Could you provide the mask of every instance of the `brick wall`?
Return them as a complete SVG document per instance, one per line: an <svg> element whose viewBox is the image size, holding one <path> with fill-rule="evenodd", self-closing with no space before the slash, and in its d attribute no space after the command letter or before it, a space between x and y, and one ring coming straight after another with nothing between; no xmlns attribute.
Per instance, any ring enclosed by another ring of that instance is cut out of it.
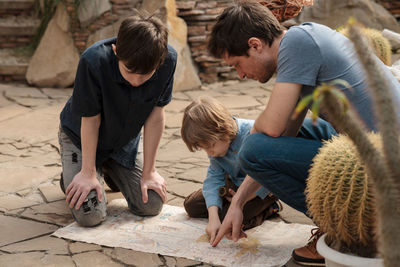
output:
<svg viewBox="0 0 400 267"><path fill-rule="evenodd" d="M194 0L176 0L176 3L178 11L178 16L182 18L186 21L188 28L188 40L192 55L192 57L198 66L199 70L199 76L202 82L209 83L215 82L222 79L236 79L238 77L234 69L228 66L221 60L211 57L208 53L206 48L208 35L211 31L217 17L223 10L223 9L231 4L234 0L218 0L214 1Z"/></svg>

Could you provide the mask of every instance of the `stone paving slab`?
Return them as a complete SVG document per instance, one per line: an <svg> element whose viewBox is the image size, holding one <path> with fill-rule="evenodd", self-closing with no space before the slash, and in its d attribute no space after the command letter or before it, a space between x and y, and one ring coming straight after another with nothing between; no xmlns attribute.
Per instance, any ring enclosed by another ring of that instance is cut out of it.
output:
<svg viewBox="0 0 400 267"><path fill-rule="evenodd" d="M127 265L133 265L139 267L157 267L161 265L163 265L163 263L157 254L147 253L121 248L115 248L111 254L111 257L118 260Z"/></svg>
<svg viewBox="0 0 400 267"><path fill-rule="evenodd" d="M114 261L109 257L108 257L101 252L97 251L94 251L90 252L86 252L74 255L72 258L77 267L85 267L89 266L104 267L110 267L125 266L122 264Z"/></svg>
<svg viewBox="0 0 400 267"><path fill-rule="evenodd" d="M47 236L37 238L2 247L1 250L10 253L34 252L35 251L44 251L47 253L52 254L65 255L69 255L68 242L62 239L58 238Z"/></svg>
<svg viewBox="0 0 400 267"><path fill-rule="evenodd" d="M9 244L16 242L47 234L54 232L57 228L56 226L18 218L13 217L9 216L0 215L0 237L1 235L0 243L0 247Z"/></svg>
<svg viewBox="0 0 400 267"><path fill-rule="evenodd" d="M169 192L170 192L174 195L182 197L186 197L191 193L201 188L203 184L180 180L176 179L167 179L168 191Z"/></svg>
<svg viewBox="0 0 400 267"><path fill-rule="evenodd" d="M34 220L52 224L60 226L65 226L73 222L73 218L65 201L61 200L62 201L58 201L50 203L46 203L41 205L33 206L29 208L24 210L20 215L25 218L29 218Z"/></svg>
<svg viewBox="0 0 400 267"><path fill-rule="evenodd" d="M36 205L44 202L40 195L36 194L32 194L28 196L24 197L21 197L14 194L9 194L1 197L0 198L0 209L3 210L12 210L19 209L32 206L32 205Z"/></svg>
<svg viewBox="0 0 400 267"><path fill-rule="evenodd" d="M59 167L46 167L40 166L37 168L28 168L30 167L21 168L21 166L15 166L15 168L8 168L0 169L0 182L1 186L0 188L0 192L12 193L24 189L32 187L36 187L40 184L50 179L59 173L60 173Z"/></svg>
<svg viewBox="0 0 400 267"><path fill-rule="evenodd" d="M67 256L51 255L47 255L42 252L27 252L29 253L13 254L8 254L0 255L0 266L30 266L34 267L45 266L75 267L74 263L71 258L72 257Z"/></svg>
<svg viewBox="0 0 400 267"><path fill-rule="evenodd" d="M79 253L91 251L101 251L102 249L102 247L98 245L79 242L74 242L76 243L71 243L69 246L69 251L74 254Z"/></svg>
<svg viewBox="0 0 400 267"><path fill-rule="evenodd" d="M13 104L1 107L0 106L0 122L2 122L6 120L11 119L17 116L25 113L29 111L30 111L30 109L20 105ZM1 102L0 105L1 106Z"/></svg>
<svg viewBox="0 0 400 267"><path fill-rule="evenodd" d="M217 99L229 109L246 109L261 105L254 97L245 95L234 95L230 96L225 95L220 97L216 97L216 99Z"/></svg>
<svg viewBox="0 0 400 267"><path fill-rule="evenodd" d="M186 106L190 104L190 101L177 100L173 100L175 101L171 101L165 108L165 111L169 113L169 112L174 113L184 112L183 111Z"/></svg>
<svg viewBox="0 0 400 267"><path fill-rule="evenodd" d="M47 202L51 202L59 200L64 200L65 198L65 196L61 189L59 185L57 184L58 185L41 186L38 188Z"/></svg>
<svg viewBox="0 0 400 267"><path fill-rule="evenodd" d="M20 140L30 144L45 142L52 139L57 136L59 121L59 114L62 109L62 105L60 104L55 106L46 107L42 109L32 111L19 116L15 117L11 120L0 122L0 128L2 131L1 135L1 139Z"/></svg>
<svg viewBox="0 0 400 267"><path fill-rule="evenodd" d="M207 159L207 155L204 153L194 153L189 151L184 143L181 139L175 139L167 144L160 148L157 154L157 159L161 161L167 161L171 162L172 161L179 162L184 159L190 158Z"/></svg>
<svg viewBox="0 0 400 267"><path fill-rule="evenodd" d="M181 113L177 113L179 114L171 114L165 118L166 120L166 127L169 128L180 128L182 124L183 114Z"/></svg>
<svg viewBox="0 0 400 267"><path fill-rule="evenodd" d="M204 181L204 177L206 177L207 171L207 169L203 167L195 167L179 173L176 176L176 177L181 179L182 180L190 180L195 181L201 183Z"/></svg>

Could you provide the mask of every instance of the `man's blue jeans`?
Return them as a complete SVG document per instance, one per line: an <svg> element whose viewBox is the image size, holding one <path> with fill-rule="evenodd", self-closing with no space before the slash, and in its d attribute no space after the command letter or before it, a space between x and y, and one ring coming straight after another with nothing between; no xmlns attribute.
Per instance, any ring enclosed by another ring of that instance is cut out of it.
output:
<svg viewBox="0 0 400 267"><path fill-rule="evenodd" d="M322 141L330 139L333 135L337 135L335 129L326 121L319 119L316 125L313 125L311 119L306 118L297 137L280 137L274 138L261 133L250 134L245 140L239 153L239 157L241 166L246 173L260 184L267 188L286 204L307 215L307 211L305 197L306 180L314 157L322 145Z"/></svg>

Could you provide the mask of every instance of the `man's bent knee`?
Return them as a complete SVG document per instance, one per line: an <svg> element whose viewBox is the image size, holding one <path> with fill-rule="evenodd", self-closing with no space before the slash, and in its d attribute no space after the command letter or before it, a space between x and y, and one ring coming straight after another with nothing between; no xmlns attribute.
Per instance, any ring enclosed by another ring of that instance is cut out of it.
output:
<svg viewBox="0 0 400 267"><path fill-rule="evenodd" d="M157 215L161 212L163 204L163 202L160 196L156 192L152 190L148 190L148 199L147 203L143 203L140 199L140 203L134 203L128 202L128 205L130 209L135 215L142 216L153 216Z"/></svg>
<svg viewBox="0 0 400 267"><path fill-rule="evenodd" d="M99 224L105 220L106 216L106 206L105 201L101 202L98 202L97 197L96 191L91 191L88 196L87 199L78 210L74 209L71 209L72 214L76 222L80 225L86 227L90 227L95 226Z"/></svg>
<svg viewBox="0 0 400 267"><path fill-rule="evenodd" d="M256 158L257 152L260 149L265 149L264 147L260 147L260 143L261 139L265 139L267 136L261 133L254 133L256 134L249 135L244 141L239 152L239 160L243 160Z"/></svg>

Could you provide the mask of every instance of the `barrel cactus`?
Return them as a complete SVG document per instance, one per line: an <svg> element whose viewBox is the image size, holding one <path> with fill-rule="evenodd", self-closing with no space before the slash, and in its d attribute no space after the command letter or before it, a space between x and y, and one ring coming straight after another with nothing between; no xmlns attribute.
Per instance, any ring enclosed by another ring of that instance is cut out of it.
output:
<svg viewBox="0 0 400 267"><path fill-rule="evenodd" d="M373 195L373 189L365 169L363 163L358 156L358 152L350 138L344 135L341 135L326 142L313 161L313 165L310 171L307 183L306 193L308 210L313 219L323 232L327 233L327 240L334 241L331 245L340 251L353 253L362 256L370 256L376 254L376 218L375 199ZM375 144L379 144L379 137L376 135L369 135L371 141Z"/></svg>
<svg viewBox="0 0 400 267"><path fill-rule="evenodd" d="M391 65L391 55L392 57L391 46L389 41L387 38L383 36L381 32L375 29L369 28L362 28L361 32L368 40L376 55L381 59L383 63L389 66ZM348 27L341 27L336 30L341 33L347 36L349 35L348 31Z"/></svg>

